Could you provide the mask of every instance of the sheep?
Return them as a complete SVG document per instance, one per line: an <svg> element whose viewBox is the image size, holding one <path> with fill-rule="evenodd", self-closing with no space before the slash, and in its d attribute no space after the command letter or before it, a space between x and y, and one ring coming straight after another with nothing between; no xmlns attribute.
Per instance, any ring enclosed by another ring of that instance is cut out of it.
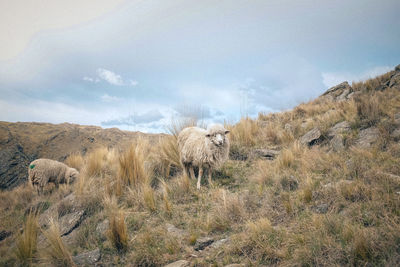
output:
<svg viewBox="0 0 400 267"><path fill-rule="evenodd" d="M191 179L195 179L194 171L193 167L198 167L199 171L198 172L197 189L200 189L200 185L204 167L208 173L208 181L210 186L212 184L211 179L213 169L218 167L227 160L229 153L229 149L230 145L229 140L226 135L230 132L225 129L223 125L219 124L215 124L208 127L207 130L196 127L189 127L182 130L178 136L178 145L180 156L180 160L186 175L190 174Z"/></svg>
<svg viewBox="0 0 400 267"><path fill-rule="evenodd" d="M57 186L60 184L65 183L69 184L79 177L79 172L75 169L68 166L63 163L54 160L41 158L33 161L29 164L28 171L28 180L30 185L34 188L36 188L38 194L43 193L43 189L48 183L52 182Z"/></svg>

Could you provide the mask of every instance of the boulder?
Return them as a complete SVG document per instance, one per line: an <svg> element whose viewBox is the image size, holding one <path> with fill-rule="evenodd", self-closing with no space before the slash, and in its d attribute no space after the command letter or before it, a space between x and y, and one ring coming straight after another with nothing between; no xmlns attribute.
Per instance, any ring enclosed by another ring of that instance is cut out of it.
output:
<svg viewBox="0 0 400 267"><path fill-rule="evenodd" d="M394 74L391 78L389 83L389 87L392 88L396 88L400 89L400 72L398 72Z"/></svg>
<svg viewBox="0 0 400 267"><path fill-rule="evenodd" d="M186 267L190 266L190 262L185 260L181 260L174 262L164 266L165 267Z"/></svg>
<svg viewBox="0 0 400 267"><path fill-rule="evenodd" d="M312 207L312 210L317 213L322 214L324 214L328 212L329 206L328 204L322 204Z"/></svg>
<svg viewBox="0 0 400 267"><path fill-rule="evenodd" d="M74 263L80 266L81 265L93 265L100 260L101 256L100 250L98 247L97 249L83 253L76 255L78 256L73 256L73 259Z"/></svg>
<svg viewBox="0 0 400 267"><path fill-rule="evenodd" d="M106 231L108 230L109 226L109 220L107 219L105 219L96 226L96 231L101 237L105 237L106 235Z"/></svg>
<svg viewBox="0 0 400 267"><path fill-rule="evenodd" d="M47 228L51 219L57 219L60 227L60 231L61 237L70 234L73 230L79 226L84 219L86 214L84 208L80 204L73 193L71 193L62 200L49 208L44 212L40 215L38 221L41 228Z"/></svg>
<svg viewBox="0 0 400 267"><path fill-rule="evenodd" d="M327 136L330 138L332 138L338 134L342 134L341 133L350 131L351 127L350 128L350 123L346 121L343 121L336 124L328 130Z"/></svg>
<svg viewBox="0 0 400 267"><path fill-rule="evenodd" d="M335 135L330 141L331 146L334 152L335 151L341 151L345 148L344 143L344 137L339 134L340 135Z"/></svg>
<svg viewBox="0 0 400 267"><path fill-rule="evenodd" d="M185 235L185 231L181 229L176 228L174 225L167 223L166 222L166 226L167 232L177 237L181 238Z"/></svg>
<svg viewBox="0 0 400 267"><path fill-rule="evenodd" d="M320 140L322 136L320 131L318 128L314 128L308 132L299 139L301 140L299 140L301 144L306 145L313 146L311 145L317 144Z"/></svg>
<svg viewBox="0 0 400 267"><path fill-rule="evenodd" d="M265 149L259 148L261 149L254 149L251 153L254 157L259 158L261 158L271 160L275 159L280 153L279 151L270 149Z"/></svg>
<svg viewBox="0 0 400 267"><path fill-rule="evenodd" d="M210 247L214 249L218 249L219 248L223 245L229 242L229 238L223 238L225 239L221 239L213 243L212 243Z"/></svg>
<svg viewBox="0 0 400 267"><path fill-rule="evenodd" d="M378 128L374 127L369 127L371 128L364 129L359 132L355 145L361 148L368 148L373 144L376 142L379 137L380 133Z"/></svg>
<svg viewBox="0 0 400 267"><path fill-rule="evenodd" d="M352 87L349 85L347 81L341 83L340 84L330 88L324 93L321 97L326 99L339 102L339 101L343 101L349 99L350 95L353 91Z"/></svg>

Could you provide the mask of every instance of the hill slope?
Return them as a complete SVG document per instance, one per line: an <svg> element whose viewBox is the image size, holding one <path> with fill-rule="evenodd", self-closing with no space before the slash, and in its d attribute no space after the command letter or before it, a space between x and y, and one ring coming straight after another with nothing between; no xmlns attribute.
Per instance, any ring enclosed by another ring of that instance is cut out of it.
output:
<svg viewBox="0 0 400 267"><path fill-rule="evenodd" d="M33 160L39 158L47 158L64 161L69 154L78 152L84 154L100 147L112 147L121 148L126 147L133 141L139 137L145 137L151 139L153 143L158 139L158 135L146 134L136 132L122 131L116 128L108 129L104 129L94 126L84 126L66 123L61 124L37 123L20 122L16 123L4 122L0 122L0 189L12 188L26 180L28 164Z"/></svg>
<svg viewBox="0 0 400 267"><path fill-rule="evenodd" d="M346 82L332 88L316 100L302 104L290 111L272 114L260 114L257 119L244 118L235 125L226 125L230 130L231 149L230 158L221 168L213 173L213 186L204 181L201 190L196 190L196 182L183 175L180 168L175 135L168 136L151 145L144 142L135 143L122 152L111 149L96 149L82 157L77 154L68 160L80 168L81 175L74 185L62 185L57 189L48 188L47 194L38 196L27 185L21 185L10 191L0 192L0 265L58 265L151 266L164 266L172 262L174 266L225 266L232 263L241 266L400 266L400 65L394 71L364 82L350 84ZM186 122L173 128L178 131Z"/></svg>

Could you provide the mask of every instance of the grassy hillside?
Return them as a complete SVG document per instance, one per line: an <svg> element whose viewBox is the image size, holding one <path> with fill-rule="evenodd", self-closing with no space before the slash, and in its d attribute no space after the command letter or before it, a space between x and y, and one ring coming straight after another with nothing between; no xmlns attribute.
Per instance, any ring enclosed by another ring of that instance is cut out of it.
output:
<svg viewBox="0 0 400 267"><path fill-rule="evenodd" d="M16 123L4 122L0 122L0 189L10 189L26 181L26 169L29 163L35 159L40 158L48 158L63 161L72 153L79 153L84 154L100 147L112 147L122 149L129 146L132 141L139 137L148 138L152 143L159 139L159 135L147 134L136 132L122 131L116 128L106 129L95 126L84 126L66 123L61 124L39 123L20 122Z"/></svg>
<svg viewBox="0 0 400 267"><path fill-rule="evenodd" d="M400 262L400 66L396 70L365 82L339 85L314 101L302 104L290 111L273 114L260 114L256 120L245 118L235 125L226 125L230 130L231 148L230 159L213 174L214 186L208 186L205 178L201 191L196 190L195 182L182 175L176 144L176 133L191 121L171 126L172 134L152 144L143 139L136 140L124 153L112 148L100 148L84 155L77 153L66 159L66 163L81 170L81 178L73 185L63 185L59 189L47 188L47 195L37 196L26 184L9 191L0 193L0 236L6 236L0 243L1 265L39 265L60 264L65 266L99 263L104 265L161 266L180 260L186 260L180 266L223 266L237 262L245 266L276 265L280 266L351 265L376 265L397 266ZM84 253L89 251L97 256L90 258Z"/></svg>

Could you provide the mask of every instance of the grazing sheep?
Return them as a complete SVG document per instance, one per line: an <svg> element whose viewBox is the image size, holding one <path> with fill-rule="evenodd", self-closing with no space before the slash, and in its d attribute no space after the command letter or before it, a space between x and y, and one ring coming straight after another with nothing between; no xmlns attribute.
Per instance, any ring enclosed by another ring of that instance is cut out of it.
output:
<svg viewBox="0 0 400 267"><path fill-rule="evenodd" d="M194 171L193 167L198 167L198 174L197 189L200 189L200 185L203 172L203 168L207 170L208 174L208 181L211 186L211 177L213 169L220 166L228 158L229 150L229 140L226 135L229 131L225 129L223 125L219 124L214 124L205 130L197 127L189 127L182 130L178 136L178 146L180 154L180 159L186 174L190 173L191 178L195 179Z"/></svg>
<svg viewBox="0 0 400 267"><path fill-rule="evenodd" d="M79 172L75 169L69 167L63 163L53 160L40 158L31 162L28 168L28 176L29 182L34 189L36 187L38 194L43 193L43 189L48 183L52 182L57 186L63 183L68 183L68 184L78 178Z"/></svg>

